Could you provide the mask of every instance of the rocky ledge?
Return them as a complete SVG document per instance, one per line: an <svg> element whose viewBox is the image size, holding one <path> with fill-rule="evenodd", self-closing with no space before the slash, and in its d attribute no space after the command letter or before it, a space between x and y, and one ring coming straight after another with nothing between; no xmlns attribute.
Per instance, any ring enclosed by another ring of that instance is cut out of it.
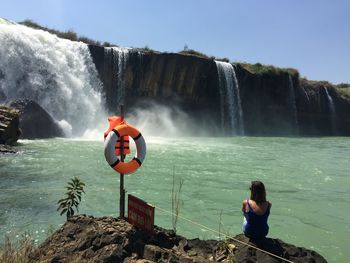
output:
<svg viewBox="0 0 350 263"><path fill-rule="evenodd" d="M268 238L259 242L253 242L241 234L233 238L239 241L231 240L220 241L214 240L204 240L195 239L189 240L176 234L170 230L166 230L156 227L152 234L147 234L131 225L127 221L110 217L96 218L84 215L80 215L71 218L58 230L42 244L38 248L31 256L31 260L38 262L53 262L57 263L70 262L159 262L284 262L283 261L242 243L243 242L267 251L293 262L327 262L324 258L316 252L289 244L277 239Z"/></svg>
<svg viewBox="0 0 350 263"><path fill-rule="evenodd" d="M7 107L3 105L0 105L0 154L7 153L15 153L16 151L11 145L15 144L21 134L21 132L19 128L19 112L15 109Z"/></svg>

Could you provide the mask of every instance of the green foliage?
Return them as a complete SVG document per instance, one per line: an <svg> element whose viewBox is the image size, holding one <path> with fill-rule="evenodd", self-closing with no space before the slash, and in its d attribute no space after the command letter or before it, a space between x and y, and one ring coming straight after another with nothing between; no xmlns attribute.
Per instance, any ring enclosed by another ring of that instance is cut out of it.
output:
<svg viewBox="0 0 350 263"><path fill-rule="evenodd" d="M21 236L23 237L16 243L10 242L12 241L8 238L10 237L5 236L5 241L4 245L0 248L0 262L5 263L25 263L30 262L29 259L29 255L34 251L35 247L33 240L31 236L27 234Z"/></svg>
<svg viewBox="0 0 350 263"><path fill-rule="evenodd" d="M172 224L174 232L176 233L177 228L177 224L180 211L180 208L182 204L182 200L180 199L180 195L182 187L184 180L180 177L178 182L175 181L175 165L173 168L173 175L172 194Z"/></svg>
<svg viewBox="0 0 350 263"><path fill-rule="evenodd" d="M258 74L270 73L275 74L284 74L286 73L292 75L299 75L298 71L296 69L290 68L280 68L270 65L264 65L260 63L251 64L249 63L236 63L241 66L245 69L251 72L251 73Z"/></svg>
<svg viewBox="0 0 350 263"><path fill-rule="evenodd" d="M70 182L68 182L66 187L67 191L65 194L66 197L61 199L57 202L59 205L57 209L57 211L61 210L60 215L62 215L66 212L67 219L75 214L74 207L78 213L78 207L81 200L81 197L82 193L85 193L84 188L85 185L79 178L75 177L73 178L72 178Z"/></svg>

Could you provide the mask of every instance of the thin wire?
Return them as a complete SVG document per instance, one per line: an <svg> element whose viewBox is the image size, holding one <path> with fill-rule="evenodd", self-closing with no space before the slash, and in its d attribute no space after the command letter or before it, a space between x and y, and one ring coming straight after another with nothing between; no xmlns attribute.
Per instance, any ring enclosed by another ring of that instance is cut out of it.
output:
<svg viewBox="0 0 350 263"><path fill-rule="evenodd" d="M180 215L177 215L171 212L160 207L156 206L153 203L152 206L153 206L159 210L164 212L178 217L193 224L210 231L216 233L220 235L222 235L235 241L242 244L255 249L272 256L276 258L280 259L286 262L293 263L292 261L286 259L274 254L254 246L239 240L231 236L227 235L215 230L208 227L199 223L184 217ZM4 191L26 190L30 190L32 191L34 189L1 189L1 191L6 190ZM59 190L57 189L49 189L52 190Z"/></svg>
<svg viewBox="0 0 350 263"><path fill-rule="evenodd" d="M171 212L159 207L152 204L155 208L166 213L177 216L182 219L200 227L218 234L220 235L222 234L227 238L231 239L237 242L255 249L274 257L282 260L286 262L292 263L294 262L289 260L274 254L259 248L244 242L237 239L233 237L219 232L206 226L194 221L184 217L180 215L177 215Z"/></svg>

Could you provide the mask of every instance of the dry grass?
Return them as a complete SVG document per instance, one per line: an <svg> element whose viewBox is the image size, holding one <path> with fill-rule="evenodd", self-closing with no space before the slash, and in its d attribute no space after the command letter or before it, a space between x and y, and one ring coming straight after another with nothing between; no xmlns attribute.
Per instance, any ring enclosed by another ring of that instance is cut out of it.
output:
<svg viewBox="0 0 350 263"><path fill-rule="evenodd" d="M350 87L348 88L336 88L336 90L340 95L343 98L347 100L350 100Z"/></svg>
<svg viewBox="0 0 350 263"><path fill-rule="evenodd" d="M4 245L0 248L0 262L3 263L26 263L30 262L29 257L30 253L35 249L35 246L32 238L28 235L24 235L21 240L15 243L12 242L9 237L6 236Z"/></svg>

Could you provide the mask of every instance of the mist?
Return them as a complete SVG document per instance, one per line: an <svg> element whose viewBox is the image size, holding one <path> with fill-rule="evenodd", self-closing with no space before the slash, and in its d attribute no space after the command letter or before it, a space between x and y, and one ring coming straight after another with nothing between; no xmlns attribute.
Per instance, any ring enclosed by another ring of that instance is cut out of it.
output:
<svg viewBox="0 0 350 263"><path fill-rule="evenodd" d="M208 135L208 132L200 125L198 120L188 114L179 107L175 105L168 106L154 102L149 102L141 107L133 109L127 116L126 121L137 128L144 136L161 137L175 137L198 136L203 136Z"/></svg>

